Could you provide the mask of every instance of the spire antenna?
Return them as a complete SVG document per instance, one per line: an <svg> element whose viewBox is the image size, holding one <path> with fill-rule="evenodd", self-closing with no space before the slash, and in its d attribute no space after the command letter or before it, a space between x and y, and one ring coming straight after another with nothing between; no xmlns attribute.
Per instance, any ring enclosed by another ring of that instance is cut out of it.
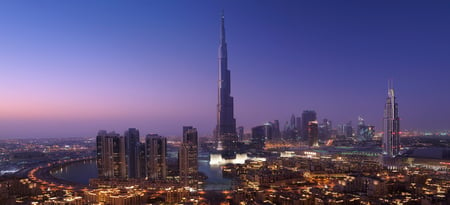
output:
<svg viewBox="0 0 450 205"><path fill-rule="evenodd" d="M225 28L224 17L225 19L224 15L224 11L222 8L221 15L221 31L220 35L221 35L220 37L221 43L225 43Z"/></svg>

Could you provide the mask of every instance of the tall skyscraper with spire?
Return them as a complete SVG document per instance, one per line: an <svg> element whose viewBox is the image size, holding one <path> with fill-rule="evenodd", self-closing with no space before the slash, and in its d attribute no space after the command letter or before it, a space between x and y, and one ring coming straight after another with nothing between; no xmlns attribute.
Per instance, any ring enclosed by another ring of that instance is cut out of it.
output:
<svg viewBox="0 0 450 205"><path fill-rule="evenodd" d="M396 101L396 96L395 98L392 82L388 82L388 95L385 106L384 111L384 121L383 125L384 130L383 139L383 153L385 156L392 157L399 155L400 147L400 120L398 116L398 105Z"/></svg>
<svg viewBox="0 0 450 205"><path fill-rule="evenodd" d="M218 66L219 70L218 91L217 118L217 126L215 130L215 135L217 142L217 150L223 153L230 153L235 151L236 147L237 140L236 129L236 122L234 116L234 106L233 97L230 95L231 91L231 86L230 71L228 68L227 50L227 46L225 38L225 33L224 16L222 13L221 19L221 23L220 42L218 54Z"/></svg>

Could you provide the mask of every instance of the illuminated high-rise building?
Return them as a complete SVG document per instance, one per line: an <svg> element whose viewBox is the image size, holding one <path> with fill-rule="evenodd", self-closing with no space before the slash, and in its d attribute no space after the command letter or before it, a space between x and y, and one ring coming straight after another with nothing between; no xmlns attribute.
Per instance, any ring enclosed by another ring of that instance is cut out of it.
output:
<svg viewBox="0 0 450 205"><path fill-rule="evenodd" d="M98 174L99 178L126 178L127 176L126 162L125 153L125 142L123 137L118 134L114 132L107 133L109 132L103 130L99 131L96 139L97 149L97 160Z"/></svg>
<svg viewBox="0 0 450 205"><path fill-rule="evenodd" d="M140 164L141 163L140 156L140 141L139 130L135 128L130 128L124 133L125 141L125 149L127 168L128 178L138 178L143 177L143 173L141 173Z"/></svg>
<svg viewBox="0 0 450 205"><path fill-rule="evenodd" d="M183 143L184 143L192 145L198 146L198 138L197 129L192 127L193 126L183 126Z"/></svg>
<svg viewBox="0 0 450 205"><path fill-rule="evenodd" d="M290 119L290 123L289 127L291 130L295 130L297 127L296 122L296 118L294 114L292 114Z"/></svg>
<svg viewBox="0 0 450 205"><path fill-rule="evenodd" d="M221 24L220 41L218 59L219 68L218 93L217 116L217 126L215 130L215 135L217 142L217 150L222 152L222 154L229 155L233 156L237 148L237 144L236 123L234 116L234 104L233 97L230 95L231 91L231 87L230 70L228 69L227 46L225 36L225 32L224 17L222 14L221 20Z"/></svg>
<svg viewBox="0 0 450 205"><path fill-rule="evenodd" d="M257 152L261 152L264 150L265 144L268 141L273 140L273 124L268 122L263 125L252 128L252 138L251 140L250 147L256 151Z"/></svg>
<svg viewBox="0 0 450 205"><path fill-rule="evenodd" d="M368 140L365 138L367 137L366 135L367 125L366 127L364 119L360 116L358 118L358 123L356 131L356 139L359 141L364 141Z"/></svg>
<svg viewBox="0 0 450 205"><path fill-rule="evenodd" d="M353 132L352 121L350 121L344 125L343 126L343 131L345 138L352 138L353 136Z"/></svg>
<svg viewBox="0 0 450 205"><path fill-rule="evenodd" d="M140 178L144 178L147 177L147 164L146 147L146 143L140 143L139 148L139 164L140 174L141 174Z"/></svg>
<svg viewBox="0 0 450 205"><path fill-rule="evenodd" d="M400 120L398 116L398 106L394 92L391 81L389 82L388 89L388 95L385 106L384 111L384 117L383 130L384 128L383 137L383 153L385 156L392 157L399 155L400 149Z"/></svg>
<svg viewBox="0 0 450 205"><path fill-rule="evenodd" d="M241 142L244 140L244 128L243 126L239 126L237 129L237 131L238 141Z"/></svg>
<svg viewBox="0 0 450 205"><path fill-rule="evenodd" d="M301 128L302 120L301 122L301 117L296 117L295 120L295 129L299 131L303 128Z"/></svg>
<svg viewBox="0 0 450 205"><path fill-rule="evenodd" d="M148 179L155 180L164 180L167 176L167 158L166 160L167 152L167 139L156 134L150 134L146 136L146 151L147 171L147 175Z"/></svg>
<svg viewBox="0 0 450 205"><path fill-rule="evenodd" d="M197 129L190 126L183 126L183 141L180 147L179 152L179 167L180 179L187 185L192 185L196 184L197 177L198 173L198 134Z"/></svg>
<svg viewBox="0 0 450 205"><path fill-rule="evenodd" d="M311 110L307 110L303 111L301 119L302 121L301 125L302 129L302 135L301 133L303 139L307 139L308 137L308 125L310 121L315 121L317 120L317 116L315 111Z"/></svg>
<svg viewBox="0 0 450 205"><path fill-rule="evenodd" d="M316 121L309 121L307 126L308 134L308 145L311 147L317 147L319 146L318 141L318 122Z"/></svg>
<svg viewBox="0 0 450 205"><path fill-rule="evenodd" d="M371 141L375 133L374 126L366 125L364 120L360 115L358 118L357 135L357 140L360 141Z"/></svg>
<svg viewBox="0 0 450 205"><path fill-rule="evenodd" d="M279 120L274 120L274 122L272 124L272 140L276 140L277 141L281 140L281 133L280 129Z"/></svg>
<svg viewBox="0 0 450 205"><path fill-rule="evenodd" d="M319 124L319 139L322 140L326 140L330 139L332 131L332 122L329 120L325 118L326 119L323 119L322 123Z"/></svg>
<svg viewBox="0 0 450 205"><path fill-rule="evenodd" d="M252 130L252 135L250 147L256 151L254 152L259 152L263 151L265 145L266 139L267 127L264 125L260 125L262 126L253 127Z"/></svg>

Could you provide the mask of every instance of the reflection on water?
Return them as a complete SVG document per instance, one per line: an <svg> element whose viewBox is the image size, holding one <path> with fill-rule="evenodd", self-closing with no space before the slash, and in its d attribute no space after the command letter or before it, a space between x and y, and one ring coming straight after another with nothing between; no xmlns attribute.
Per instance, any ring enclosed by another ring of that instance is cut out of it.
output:
<svg viewBox="0 0 450 205"><path fill-rule="evenodd" d="M208 161L206 160L199 160L199 171L203 173L208 177L205 183L204 189L207 190L227 190L231 189L232 181L231 179L225 178L223 177L221 167L219 166L210 166Z"/></svg>
<svg viewBox="0 0 450 205"><path fill-rule="evenodd" d="M95 178L98 176L97 169L96 161L94 160L89 160L89 161L73 163L69 165L55 171L51 173L54 177L73 182L80 184L87 185L89 184L89 179L91 178Z"/></svg>
<svg viewBox="0 0 450 205"><path fill-rule="evenodd" d="M89 178L95 178L98 176L97 169L96 161L94 160L84 162L74 163L53 172L51 174L57 178L85 185L89 184ZM199 160L199 171L203 173L208 177L204 184L204 190L227 190L231 188L232 179L222 178L222 172L220 166L210 166L208 160Z"/></svg>

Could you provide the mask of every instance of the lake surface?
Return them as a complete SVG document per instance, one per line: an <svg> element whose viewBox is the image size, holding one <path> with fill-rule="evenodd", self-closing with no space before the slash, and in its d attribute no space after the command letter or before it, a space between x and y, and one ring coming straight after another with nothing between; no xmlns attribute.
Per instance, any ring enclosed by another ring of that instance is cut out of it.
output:
<svg viewBox="0 0 450 205"><path fill-rule="evenodd" d="M92 178L97 178L98 174L96 162L96 160L88 160L90 161L79 162L73 163L63 167L61 169L55 170L52 174L54 177L73 182L80 184L87 185L89 184L89 179Z"/></svg>
<svg viewBox="0 0 450 205"><path fill-rule="evenodd" d="M209 161L205 160L199 160L199 171L203 173L208 177L204 185L204 189L209 191L210 190L227 190L231 189L232 184L232 180L228 178L224 178L222 174L222 171L220 166L211 166L209 165Z"/></svg>
<svg viewBox="0 0 450 205"><path fill-rule="evenodd" d="M89 160L89 161L73 163L58 170L52 172L52 175L58 178L80 184L87 185L89 184L89 179L98 177L97 169L96 160ZM232 180L222 176L222 172L220 166L210 166L208 160L199 160L199 171L203 173L208 177L204 185L204 190L227 190L231 189Z"/></svg>

